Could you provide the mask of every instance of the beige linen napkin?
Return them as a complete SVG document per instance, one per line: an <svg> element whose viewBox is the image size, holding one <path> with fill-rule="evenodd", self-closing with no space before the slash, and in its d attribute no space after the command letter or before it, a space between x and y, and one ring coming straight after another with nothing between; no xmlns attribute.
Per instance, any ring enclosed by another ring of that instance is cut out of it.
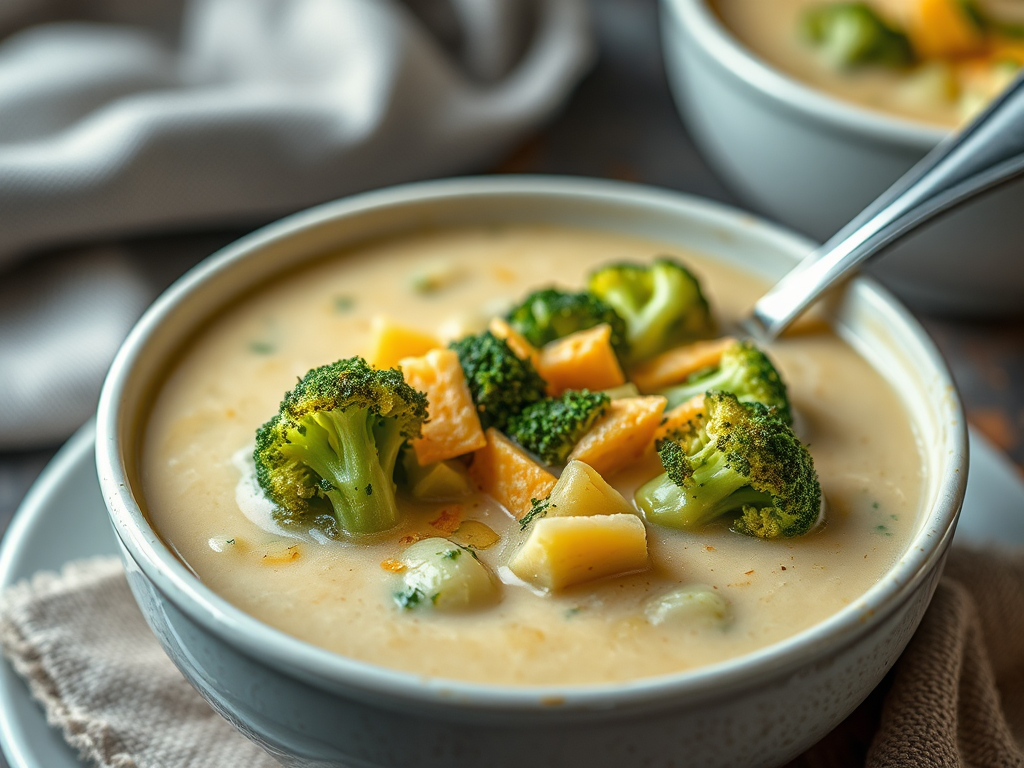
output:
<svg viewBox="0 0 1024 768"><path fill-rule="evenodd" d="M104 768L279 768L279 764L261 749L245 739L207 705L165 655L137 609L117 558L99 558L71 563L59 574L42 573L9 589L0 599L0 642L8 659L46 710L47 719L84 758Z"/></svg>
<svg viewBox="0 0 1024 768"><path fill-rule="evenodd" d="M277 763L245 740L208 707L164 655L139 614L116 559L104 558L69 564L61 574L41 574L8 590L0 599L0 640L5 654L45 708L49 720L82 755L105 768L235 768L269 768ZM954 549L933 601L917 634L887 679L859 709L823 741L791 764L791 768L833 768L866 765L870 768L999 768L1024 766L1024 553Z"/></svg>

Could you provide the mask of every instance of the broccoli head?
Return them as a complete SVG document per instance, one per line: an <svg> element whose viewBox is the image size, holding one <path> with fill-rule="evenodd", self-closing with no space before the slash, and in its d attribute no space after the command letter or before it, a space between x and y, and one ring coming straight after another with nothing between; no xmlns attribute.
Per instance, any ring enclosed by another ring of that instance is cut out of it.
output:
<svg viewBox="0 0 1024 768"><path fill-rule="evenodd" d="M792 423L791 411L784 382L767 356L754 343L747 341L736 341L726 348L717 367L695 373L684 382L659 392L668 399L667 407L672 408L696 395L712 390L734 393L741 402L758 402L777 409L778 416L788 424Z"/></svg>
<svg viewBox="0 0 1024 768"><path fill-rule="evenodd" d="M639 488L634 498L650 522L672 527L696 530L727 514L735 514L731 527L733 531L762 538L792 537L804 534L816 524L821 510L821 490L810 454L774 409L759 403L742 403L731 393L709 392L706 397L705 416L659 444L659 455L666 471Z"/></svg>
<svg viewBox="0 0 1024 768"><path fill-rule="evenodd" d="M406 439L418 437L427 415L427 397L406 384L399 369L374 370L359 356L313 369L307 373L283 399L276 415L257 430L254 457L258 483L278 508L282 523L311 523L328 535L376 533L393 527L398 521L393 475L399 452Z"/></svg>
<svg viewBox="0 0 1024 768"><path fill-rule="evenodd" d="M650 265L623 263L606 266L592 273L589 279L589 291L611 306L624 320L629 351L628 360L633 363L645 360L673 346L715 335L715 325L710 309L697 280L682 264L668 257L659 257Z"/></svg>
<svg viewBox="0 0 1024 768"><path fill-rule="evenodd" d="M469 336L451 343L449 347L456 352L484 429L493 426L503 431L512 417L529 405L544 399L547 386L529 360L521 359L512 352L507 343L490 332L486 331L474 336Z"/></svg>
<svg viewBox="0 0 1024 768"><path fill-rule="evenodd" d="M619 355L623 356L627 350L626 325L618 313L605 302L588 292L566 292L553 287L533 292L517 307L512 310L507 318L510 325L535 346L541 346L562 337L606 323L611 327L610 343Z"/></svg>
<svg viewBox="0 0 1024 768"><path fill-rule="evenodd" d="M813 6L806 11L801 20L801 35L824 56L834 67L842 69L866 65L874 65L892 68L908 67L915 62L915 55L908 36L893 28L867 2L845 2Z"/></svg>
<svg viewBox="0 0 1024 768"><path fill-rule="evenodd" d="M606 393L568 390L559 397L544 399L527 407L508 422L508 434L548 464L562 464L579 440L590 428L596 420L606 412L610 399Z"/></svg>

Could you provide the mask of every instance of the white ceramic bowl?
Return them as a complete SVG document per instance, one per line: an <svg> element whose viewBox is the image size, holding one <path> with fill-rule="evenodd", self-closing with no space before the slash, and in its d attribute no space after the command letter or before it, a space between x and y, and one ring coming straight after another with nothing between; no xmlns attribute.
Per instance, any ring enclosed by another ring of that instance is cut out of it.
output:
<svg viewBox="0 0 1024 768"><path fill-rule="evenodd" d="M727 184L753 208L822 242L836 232L946 136L947 130L863 108L817 90L777 70L750 52L727 30L705 0L662 0L662 38L666 69L679 110L696 144ZM1024 210L1024 182L1013 182L942 217L897 245L870 267L872 272L903 297L920 308L957 313L988 314L1024 312L1024 260L1021 256L1020 210Z"/></svg>
<svg viewBox="0 0 1024 768"><path fill-rule="evenodd" d="M793 757L832 729L867 695L898 657L921 619L938 578L966 487L966 430L956 392L939 354L911 316L883 290L867 279L856 279L827 309L838 331L889 376L906 405L926 455L927 488L913 540L891 571L865 595L829 619L781 643L735 660L683 673L619 684L528 688L465 683L388 670L323 651L255 621L213 593L171 552L146 520L136 454L151 397L175 352L216 312L258 284L315 257L375 236L449 224L518 221L567 225L645 236L695 250L772 279L782 273L809 247L808 241L723 207L671 193L604 181L492 177L409 185L331 203L285 219L231 245L189 273L157 301L132 332L113 365L102 394L98 418L97 459L100 483L119 540L130 584L148 622L174 662L219 712L288 765L441 768L545 766L617 768L628 765L768 766Z"/></svg>

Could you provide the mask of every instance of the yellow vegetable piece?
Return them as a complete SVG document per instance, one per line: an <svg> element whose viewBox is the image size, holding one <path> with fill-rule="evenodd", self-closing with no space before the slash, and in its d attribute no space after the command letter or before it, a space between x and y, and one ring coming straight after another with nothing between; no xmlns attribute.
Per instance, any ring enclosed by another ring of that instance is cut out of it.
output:
<svg viewBox="0 0 1024 768"><path fill-rule="evenodd" d="M690 585L647 600L644 609L645 617L651 625L675 626L685 629L726 629L732 618L731 606L728 601L712 587L704 585Z"/></svg>
<svg viewBox="0 0 1024 768"><path fill-rule="evenodd" d="M662 440L672 433L684 427L690 422L703 417L705 394L698 394L664 414L664 420L655 432L654 441Z"/></svg>
<svg viewBox="0 0 1024 768"><path fill-rule="evenodd" d="M402 459L407 476L409 493L417 500L433 502L455 500L471 495L474 491L465 466L454 460L435 462L425 466L420 465L414 453L407 453Z"/></svg>
<svg viewBox="0 0 1024 768"><path fill-rule="evenodd" d="M434 349L419 357L403 358L399 363L406 381L411 386L427 395L429 420L422 426L422 437L411 442L412 446L421 465L453 458L482 448L486 443L478 414L456 353L448 349Z"/></svg>
<svg viewBox="0 0 1024 768"><path fill-rule="evenodd" d="M404 358L422 355L441 346L440 342L434 335L400 325L385 316L378 315L373 318L371 325L372 335L370 349L367 355L367 363L379 369L393 368Z"/></svg>
<svg viewBox="0 0 1024 768"><path fill-rule="evenodd" d="M497 543L500 538L496 532L484 523L474 520L466 520L458 527L449 538L457 544L477 550L485 550Z"/></svg>
<svg viewBox="0 0 1024 768"><path fill-rule="evenodd" d="M647 567L648 561L645 525L633 513L591 516L547 517L536 520L526 542L509 563L510 570L519 578L543 589L558 590L576 584L613 575L641 570Z"/></svg>
<svg viewBox="0 0 1024 768"><path fill-rule="evenodd" d="M635 514L635 508L594 469L581 461L570 461L563 471L548 498L549 505L546 517L563 516L583 516L625 514Z"/></svg>
<svg viewBox="0 0 1024 768"><path fill-rule="evenodd" d="M908 33L915 52L926 58L950 58L982 53L986 47L986 36L970 16L960 0L913 0L908 10Z"/></svg>
<svg viewBox="0 0 1024 768"><path fill-rule="evenodd" d="M641 457L648 447L653 445L654 436L661 422L667 399L661 396L640 397L612 400L607 411L580 440L568 458L581 461L591 466L601 475L607 477Z"/></svg>
<svg viewBox="0 0 1024 768"><path fill-rule="evenodd" d="M272 567L288 565L293 563L302 557L302 544L293 540L281 540L269 542L258 548L253 553L259 563Z"/></svg>
<svg viewBox="0 0 1024 768"><path fill-rule="evenodd" d="M490 332L496 337L504 340L515 355L521 359L528 359L536 367L538 366L540 353L525 337L509 325L503 318L492 318L489 327Z"/></svg>
<svg viewBox="0 0 1024 768"><path fill-rule="evenodd" d="M475 452L469 470L471 477L479 489L493 498L519 520L531 510L531 499L547 499L557 479L496 429L492 427L486 431L487 445Z"/></svg>
<svg viewBox="0 0 1024 768"><path fill-rule="evenodd" d="M625 377L610 341L611 329L608 324L602 324L590 329L571 334L548 344L541 350L536 368L547 384L548 395L557 396L570 389L587 389L595 391L616 387L625 383Z"/></svg>
<svg viewBox="0 0 1024 768"><path fill-rule="evenodd" d="M990 68L995 67L1001 64L1014 64L1018 66L1024 65L1024 44L1017 40L1001 39L992 40L992 46L987 63Z"/></svg>
<svg viewBox="0 0 1024 768"><path fill-rule="evenodd" d="M735 343L736 339L729 337L698 342L673 348L645 362L631 371L631 379L642 392L652 392L683 381L696 372L718 365L726 348Z"/></svg>

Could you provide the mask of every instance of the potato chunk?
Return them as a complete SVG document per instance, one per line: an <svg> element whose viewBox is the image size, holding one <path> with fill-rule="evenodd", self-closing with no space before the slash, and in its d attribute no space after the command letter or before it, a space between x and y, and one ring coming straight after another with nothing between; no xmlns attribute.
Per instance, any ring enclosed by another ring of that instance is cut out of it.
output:
<svg viewBox="0 0 1024 768"><path fill-rule="evenodd" d="M494 427L486 431L487 445L473 454L473 461L469 470L471 477L479 489L493 498L519 520L531 510L531 498L544 499L549 495L557 479Z"/></svg>
<svg viewBox="0 0 1024 768"><path fill-rule="evenodd" d="M409 609L429 606L441 611L458 611L471 609L491 604L499 598L498 587L485 566L475 557L474 553L442 538L436 537L422 540L409 546L401 556L403 590L395 594L395 599L401 609Z"/></svg>
<svg viewBox="0 0 1024 768"><path fill-rule="evenodd" d="M602 476L608 476L638 459L652 445L655 433L661 421L667 399L661 396L642 397L613 400L607 411L580 440L568 458L581 461L591 466Z"/></svg>
<svg viewBox="0 0 1024 768"><path fill-rule="evenodd" d="M726 628L731 620L731 608L728 601L711 587L703 585L690 585L647 600L644 610L647 621L654 625L678 626L691 629Z"/></svg>
<svg viewBox="0 0 1024 768"><path fill-rule="evenodd" d="M466 469L459 461L452 460L436 462L424 466L420 465L414 453L407 452L403 458L403 464L406 472L408 492L417 500L431 502L456 500L472 494L474 490Z"/></svg>
<svg viewBox="0 0 1024 768"><path fill-rule="evenodd" d="M590 329L574 333L545 345L541 351L536 365L538 372L547 384L549 396L557 396L569 389L598 391L619 386L625 382L625 377L610 341L612 328L605 323Z"/></svg>
<svg viewBox="0 0 1024 768"><path fill-rule="evenodd" d="M422 437L411 442L420 465L425 465L459 456L482 448L486 443L480 420L456 352L449 349L434 349L421 356L403 358L399 363L406 383L427 395L429 421L422 426Z"/></svg>
<svg viewBox="0 0 1024 768"><path fill-rule="evenodd" d="M585 516L545 517L535 521L528 539L509 563L509 569L519 578L543 589L558 590L576 584L613 575L641 570L647 567L646 529L642 521L634 514L613 514Z"/></svg>
<svg viewBox="0 0 1024 768"><path fill-rule="evenodd" d="M367 355L367 362L374 367L381 369L394 368L403 358L423 355L441 346L440 341L434 336L416 329L403 326L384 316L379 315L373 318L371 326L372 336L370 349Z"/></svg>
<svg viewBox="0 0 1024 768"><path fill-rule="evenodd" d="M595 470L583 462L574 460L568 463L555 485L548 499L549 505L546 517L565 516L581 516L627 514L636 514L633 506Z"/></svg>

